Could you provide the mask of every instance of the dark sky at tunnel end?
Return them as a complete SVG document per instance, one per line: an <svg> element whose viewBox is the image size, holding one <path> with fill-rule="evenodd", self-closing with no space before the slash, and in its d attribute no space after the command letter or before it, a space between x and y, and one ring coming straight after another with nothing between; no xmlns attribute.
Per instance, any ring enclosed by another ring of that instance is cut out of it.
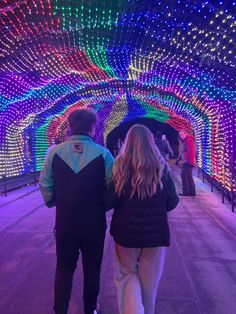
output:
<svg viewBox="0 0 236 314"><path fill-rule="evenodd" d="M150 118L135 118L133 119L128 121L120 124L120 125L115 128L108 134L107 139L107 146L110 151L112 151L112 142L118 138L124 139L129 129L135 124L142 124L148 127L154 135L157 131L160 131L167 136L167 138L169 141L171 146L176 147L174 146L178 146L178 134L176 130L169 125L170 124L160 122Z"/></svg>

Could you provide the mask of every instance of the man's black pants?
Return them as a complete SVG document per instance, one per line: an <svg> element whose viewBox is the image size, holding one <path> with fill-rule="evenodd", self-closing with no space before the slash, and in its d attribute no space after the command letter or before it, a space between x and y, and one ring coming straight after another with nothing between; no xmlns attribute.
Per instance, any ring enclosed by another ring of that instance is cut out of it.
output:
<svg viewBox="0 0 236 314"><path fill-rule="evenodd" d="M54 294L54 310L56 314L66 314L68 311L69 303L72 287L73 275L76 268L79 255L81 252L84 278L83 289L84 308L85 314L91 314L96 308L97 297L99 292L100 276L100 272L103 252L105 233L104 235L89 237L63 236L56 236L57 269L56 267Z"/></svg>
<svg viewBox="0 0 236 314"><path fill-rule="evenodd" d="M186 162L184 163L183 164L181 174L183 189L183 194L185 195L194 196L196 195L195 184L193 178L192 172L193 170L193 166Z"/></svg>

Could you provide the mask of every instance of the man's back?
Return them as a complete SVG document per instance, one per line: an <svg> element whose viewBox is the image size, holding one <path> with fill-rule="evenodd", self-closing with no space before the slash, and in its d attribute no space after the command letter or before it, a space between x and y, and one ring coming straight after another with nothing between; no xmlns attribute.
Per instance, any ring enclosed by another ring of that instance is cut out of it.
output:
<svg viewBox="0 0 236 314"><path fill-rule="evenodd" d="M89 233L98 233L103 232L106 226L105 219L105 210L102 195L106 185L106 177L110 177L113 159L109 151L105 148L95 143L91 137L87 135L74 135L67 141L57 146L50 152L46 161L46 165L42 171L40 178L41 191L44 192L43 187L50 186L53 177L53 194L51 200L49 200L49 207L56 204L56 231L60 234L70 234L83 236Z"/></svg>
<svg viewBox="0 0 236 314"><path fill-rule="evenodd" d="M74 272L76 268L78 259L80 254L82 255L83 275L83 287L84 313L87 314L95 313L97 308L97 299L99 291L100 273L104 244L106 223L105 218L105 205L103 201L103 192L111 176L113 162L114 160L110 152L105 148L95 143L92 137L95 133L96 115L94 112L87 109L76 109L69 114L68 119L71 135L69 140L52 149L46 157L40 176L40 189L45 203L48 207L52 207L56 205L56 250L57 258L54 289L54 304L53 308L56 313L67 313L69 304Z"/></svg>

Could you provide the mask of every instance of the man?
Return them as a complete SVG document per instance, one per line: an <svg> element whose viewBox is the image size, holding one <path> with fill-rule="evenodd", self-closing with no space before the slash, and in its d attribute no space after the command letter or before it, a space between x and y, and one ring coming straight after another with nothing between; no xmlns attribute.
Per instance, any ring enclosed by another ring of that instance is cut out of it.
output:
<svg viewBox="0 0 236 314"><path fill-rule="evenodd" d="M110 178L114 159L109 151L105 148L95 143L92 137L95 130L96 114L88 110L74 110L68 117L71 134L68 140L52 149L46 158L40 177L40 189L46 205L49 207L56 205L56 223L55 227L56 235L56 242L57 264L55 277L54 296L54 310L56 314L63 314L68 312L73 276L79 255L81 252L82 258L84 281L84 289L83 293L84 307L85 314L92 314L99 313L97 306L97 297L99 292L100 272L103 250L106 226L105 211L105 207L103 199L103 193Z"/></svg>
<svg viewBox="0 0 236 314"><path fill-rule="evenodd" d="M166 155L168 152L168 147L166 141L165 142L162 138L162 133L159 131L157 131L154 139L155 141L155 143L164 159L166 159Z"/></svg>
<svg viewBox="0 0 236 314"><path fill-rule="evenodd" d="M113 143L113 153L115 157L119 154L123 145L123 140L122 142L121 138L116 139Z"/></svg>
<svg viewBox="0 0 236 314"><path fill-rule="evenodd" d="M172 149L168 140L169 139L167 139L165 134L162 135L162 139L166 144L167 148L167 152L165 156L166 158L167 161L171 155L171 158L174 154L173 149Z"/></svg>
<svg viewBox="0 0 236 314"><path fill-rule="evenodd" d="M196 194L195 185L192 174L193 168L195 164L195 147L194 140L193 136L189 135L184 131L180 129L179 134L180 138L182 142L181 149L181 157L183 162L181 174L183 189L183 194L179 194L181 195L188 196L195 196Z"/></svg>

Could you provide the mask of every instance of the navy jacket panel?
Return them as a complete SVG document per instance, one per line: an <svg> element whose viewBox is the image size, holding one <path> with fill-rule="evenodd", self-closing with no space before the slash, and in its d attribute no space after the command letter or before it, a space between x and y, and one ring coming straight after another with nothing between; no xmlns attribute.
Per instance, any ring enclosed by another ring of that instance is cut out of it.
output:
<svg viewBox="0 0 236 314"><path fill-rule="evenodd" d="M112 171L113 158L110 152L105 148L97 144L88 136L81 135L71 137L70 140L57 146L50 151L45 161L43 169L40 176L40 188L46 204L50 207L56 204L56 231L58 234L77 235L97 234L102 232L106 229L105 212L105 206L103 198L103 194Z"/></svg>

